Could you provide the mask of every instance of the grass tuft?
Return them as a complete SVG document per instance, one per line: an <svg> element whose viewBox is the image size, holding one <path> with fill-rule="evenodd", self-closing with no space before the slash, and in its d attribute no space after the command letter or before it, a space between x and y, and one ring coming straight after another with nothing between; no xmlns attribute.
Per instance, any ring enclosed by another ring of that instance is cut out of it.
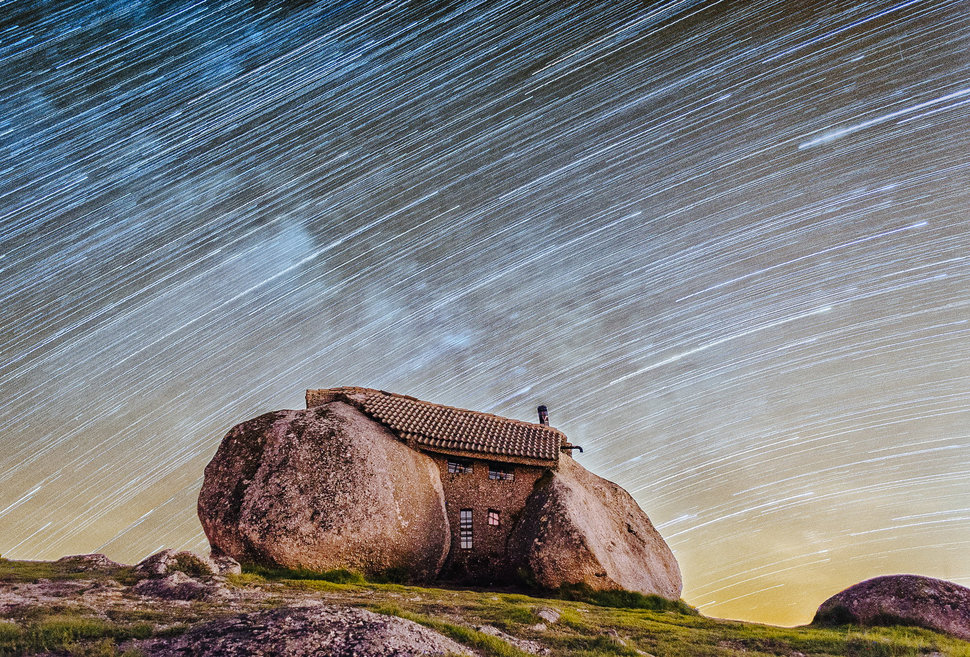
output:
<svg viewBox="0 0 970 657"><path fill-rule="evenodd" d="M117 646L114 640L110 638L105 638L93 643L83 644L74 644L66 646L65 649L71 657L143 657L143 653L139 650L135 649L126 650L122 652Z"/></svg>
<svg viewBox="0 0 970 657"><path fill-rule="evenodd" d="M338 569L322 572L301 568L294 569L282 568L274 568L256 565L248 565L243 567L243 574L257 575L268 580L320 580L338 584L367 584L365 578L359 573L345 569Z"/></svg>
<svg viewBox="0 0 970 657"><path fill-rule="evenodd" d="M212 567L199 556L186 552L176 554L173 562L169 564L167 570L169 573L174 572L181 572L191 577L197 578L202 577L209 577L213 575Z"/></svg>
<svg viewBox="0 0 970 657"><path fill-rule="evenodd" d="M684 615L699 615L698 611L681 600L669 600L657 595L647 595L637 592L622 590L593 590L587 583L563 585L557 592L557 596L567 600L580 601L606 607L633 609L642 609L659 612L672 612Z"/></svg>
<svg viewBox="0 0 970 657"><path fill-rule="evenodd" d="M599 634L595 636L584 636L572 637L560 643L572 652L588 655L602 655L630 657L636 657L641 654L637 649L629 647L617 637L607 634Z"/></svg>
<svg viewBox="0 0 970 657"><path fill-rule="evenodd" d="M392 604L384 604L371 607L372 611L386 615L392 615L412 621L436 631L464 645L481 651L486 655L491 655L497 657L530 657L530 653L525 652L497 637L478 631L466 626L445 621L425 615L402 610L399 606Z"/></svg>
<svg viewBox="0 0 970 657"><path fill-rule="evenodd" d="M17 640L23 634L20 628L16 623L5 621L0 621L0 645Z"/></svg>

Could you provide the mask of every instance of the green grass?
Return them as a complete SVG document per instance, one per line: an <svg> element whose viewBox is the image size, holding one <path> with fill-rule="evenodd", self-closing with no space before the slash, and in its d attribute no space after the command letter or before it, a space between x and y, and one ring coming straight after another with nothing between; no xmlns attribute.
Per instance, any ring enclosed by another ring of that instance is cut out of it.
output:
<svg viewBox="0 0 970 657"><path fill-rule="evenodd" d="M321 572L301 568L297 569L273 568L261 566L248 565L243 568L244 574L256 575L269 580L307 580L324 581L339 584L365 584L367 580L359 573L345 569L339 569Z"/></svg>
<svg viewBox="0 0 970 657"><path fill-rule="evenodd" d="M562 587L553 593L554 597L560 597L564 599L584 601L601 606L634 609L644 609L661 612L668 611L682 614L697 615L698 611L681 600L669 600L658 595L645 595L638 592L623 590L609 590L595 591L586 584L570 584Z"/></svg>
<svg viewBox="0 0 970 657"><path fill-rule="evenodd" d="M359 606L409 619L439 632L486 656L521 657L528 654L504 640L473 628L488 624L520 639L537 642L549 649L551 657L601 657L649 654L658 657L790 657L798 652L807 657L925 657L934 652L950 657L970 657L970 643L915 627L862 628L850 626L786 628L706 618L681 601L669 601L627 592L594 592L573 587L550 597L507 592L447 589L367 582L358 574L348 571L314 572L249 568L243 574L227 578L239 595L258 588L266 592L233 610L218 602L162 603L131 598L126 605L109 608L104 616L68 597L52 606L28 605L12 608L6 619L0 619L0 657L25 655L45 651L76 657L118 657L121 646L127 639L178 635L197 624L240 611L255 611L307 600L319 600L329 604ZM0 561L0 581L18 583L39 579L120 578L116 573L74 573L54 563ZM545 622L536 614L540 607L553 607L562 614L556 623Z"/></svg>
<svg viewBox="0 0 970 657"><path fill-rule="evenodd" d="M35 582L39 579L43 578L55 580L84 580L103 581L109 579L115 579L121 583L130 585L137 580L132 567L124 566L106 571L97 570L89 571L77 571L68 563L37 561L13 561L0 557L0 583L18 583Z"/></svg>
<svg viewBox="0 0 970 657"><path fill-rule="evenodd" d="M446 621L421 614L403 610L395 605L382 604L374 606L371 610L381 614L397 616L417 623L430 628L467 646L481 650L484 654L496 657L530 657L530 653L525 652L497 637L479 631L467 626Z"/></svg>
<svg viewBox="0 0 970 657"><path fill-rule="evenodd" d="M0 621L0 645L2 645L6 642L17 639L21 633L19 626L15 623L7 621Z"/></svg>
<svg viewBox="0 0 970 657"><path fill-rule="evenodd" d="M32 561L13 561L0 557L0 582L9 583L33 582L41 578L54 579L81 579L85 573L71 573L61 564L54 562Z"/></svg>
<svg viewBox="0 0 970 657"><path fill-rule="evenodd" d="M26 623L23 627L5 621L0 628L0 655L5 657L31 654L39 652L64 650L73 655L83 656L112 655L120 654L115 648L116 641L150 637L153 632L152 626L146 623L121 626L98 619L74 614L57 614Z"/></svg>

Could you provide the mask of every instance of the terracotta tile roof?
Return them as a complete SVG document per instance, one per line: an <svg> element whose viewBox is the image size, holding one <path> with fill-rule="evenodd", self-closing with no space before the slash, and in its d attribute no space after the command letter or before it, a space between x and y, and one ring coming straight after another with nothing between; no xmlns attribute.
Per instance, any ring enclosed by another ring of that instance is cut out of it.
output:
<svg viewBox="0 0 970 657"><path fill-rule="evenodd" d="M552 427L505 418L500 416L427 402L410 397L372 389L344 387L317 391L308 391L308 403L313 392L320 399L333 394L347 397L366 413L392 430L403 439L429 451L460 452L500 461L506 457L549 462L550 466L558 462L560 446L568 442L563 434Z"/></svg>
<svg viewBox="0 0 970 657"><path fill-rule="evenodd" d="M558 460L560 445L565 442L563 434L557 430L547 426L514 420L494 415L426 402L403 396L379 392L367 396L363 402L364 411L405 438L427 448L479 453L484 456L509 456L554 461Z"/></svg>

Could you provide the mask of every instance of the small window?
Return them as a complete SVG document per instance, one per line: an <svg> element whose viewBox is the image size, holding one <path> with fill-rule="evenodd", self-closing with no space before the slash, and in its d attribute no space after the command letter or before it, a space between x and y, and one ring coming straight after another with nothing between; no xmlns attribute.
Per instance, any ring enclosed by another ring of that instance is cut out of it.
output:
<svg viewBox="0 0 970 657"><path fill-rule="evenodd" d="M489 509L487 513L487 519L488 525L493 526L500 526L500 511L492 509Z"/></svg>
<svg viewBox="0 0 970 657"><path fill-rule="evenodd" d="M514 480L514 473L512 468L510 467L495 465L489 465L489 480L511 481Z"/></svg>
<svg viewBox="0 0 970 657"><path fill-rule="evenodd" d="M473 472L472 462L463 460L450 460L447 461L447 472L453 474L469 474Z"/></svg>
<svg viewBox="0 0 970 657"><path fill-rule="evenodd" d="M461 549L471 549L473 544L473 513L472 509L461 509L459 521L459 536Z"/></svg>

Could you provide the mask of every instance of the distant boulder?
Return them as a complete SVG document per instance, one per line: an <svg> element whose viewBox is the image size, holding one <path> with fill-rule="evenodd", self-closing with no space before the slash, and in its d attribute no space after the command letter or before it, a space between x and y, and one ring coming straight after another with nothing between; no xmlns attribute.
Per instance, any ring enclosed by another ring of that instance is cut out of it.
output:
<svg viewBox="0 0 970 657"><path fill-rule="evenodd" d="M97 553L92 554L72 555L63 557L57 560L57 563L64 565L76 572L80 572L100 570L110 570L123 567L123 565L110 559L103 554Z"/></svg>
<svg viewBox="0 0 970 657"><path fill-rule="evenodd" d="M231 429L207 467L198 503L199 516L212 548L241 562L324 571L346 567L372 576L391 571L415 580L430 580L439 573L450 549L450 531L440 479L434 462L427 456L406 446L384 427L345 402L336 401L313 409L276 411L242 423Z"/></svg>
<svg viewBox="0 0 970 657"><path fill-rule="evenodd" d="M678 600L683 587L678 564L670 549L629 493L616 484L595 475L568 457L560 459L559 470L547 473L536 485L527 502L520 521L510 536L509 552L516 566L538 585L547 589L575 583L586 584L595 590L622 589Z"/></svg>
<svg viewBox="0 0 970 657"><path fill-rule="evenodd" d="M922 627L954 636L961 639L970 640L970 589L948 581L914 575L891 575L867 580L846 589L822 603L815 616L812 624L825 625L857 624L867 626L884 626L905 625Z"/></svg>

